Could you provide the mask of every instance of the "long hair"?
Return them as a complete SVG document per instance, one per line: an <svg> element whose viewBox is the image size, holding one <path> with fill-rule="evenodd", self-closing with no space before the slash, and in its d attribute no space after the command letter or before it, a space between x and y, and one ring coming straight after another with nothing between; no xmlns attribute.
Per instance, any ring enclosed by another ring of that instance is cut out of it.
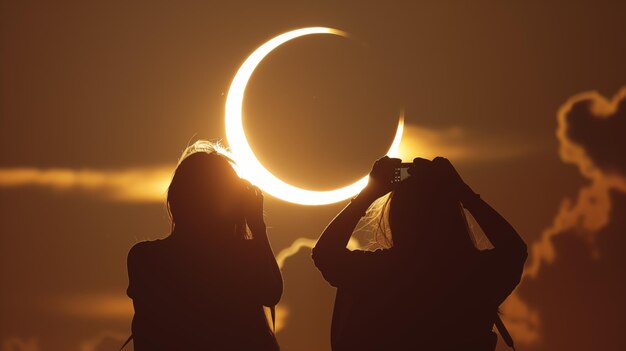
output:
<svg viewBox="0 0 626 351"><path fill-rule="evenodd" d="M396 185L390 193L378 199L371 205L366 214L366 223L374 233L376 244L384 248L390 248L396 246L414 246L417 250L421 245L435 251L444 247L462 250L466 252L477 250L476 240L460 201L452 199L436 181L430 181L422 177L411 176Z"/></svg>
<svg viewBox="0 0 626 351"><path fill-rule="evenodd" d="M241 180L233 167L234 161L224 154L224 149L218 143L214 143L204 140L198 140L183 151L167 191L166 207L170 220L172 231L178 226L185 226L202 221L210 221L229 224L233 229L233 236L250 240L251 234L247 229L241 206L232 205L227 216L218 210L226 203L236 203L240 195Z"/></svg>

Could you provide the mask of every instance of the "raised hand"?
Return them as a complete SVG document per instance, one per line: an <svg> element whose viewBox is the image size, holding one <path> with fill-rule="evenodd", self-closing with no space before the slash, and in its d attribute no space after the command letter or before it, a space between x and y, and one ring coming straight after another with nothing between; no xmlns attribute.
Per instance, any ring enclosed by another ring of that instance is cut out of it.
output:
<svg viewBox="0 0 626 351"><path fill-rule="evenodd" d="M263 193L257 186L253 185L247 181L243 180L245 189L243 195L243 212L248 225L253 232L258 229L262 230L265 229L265 224L263 216Z"/></svg>
<svg viewBox="0 0 626 351"><path fill-rule="evenodd" d="M447 158L441 157L434 157L432 161L433 168L436 174L441 180L444 187L449 190L451 195L461 201L468 201L476 197L476 195L472 189L465 183L458 172Z"/></svg>
<svg viewBox="0 0 626 351"><path fill-rule="evenodd" d="M365 196L372 201L386 194L392 190L394 176L395 174L395 169L401 165L401 159L385 156L375 161L375 162L369 175L369 180L367 185L360 194Z"/></svg>

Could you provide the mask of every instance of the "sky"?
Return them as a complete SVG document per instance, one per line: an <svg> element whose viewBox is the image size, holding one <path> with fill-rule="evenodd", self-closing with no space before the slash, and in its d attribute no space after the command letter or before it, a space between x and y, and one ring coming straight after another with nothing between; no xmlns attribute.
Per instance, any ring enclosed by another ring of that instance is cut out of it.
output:
<svg viewBox="0 0 626 351"><path fill-rule="evenodd" d="M454 163L465 180L515 227L529 245L530 253L522 283L502 307L504 320L521 349L535 351L568 350L625 350L621 333L626 325L624 270L626 191L625 137L626 126L626 3L615 1L401 1L246 1L101 1L2 1L0 11L0 350L116 350L129 334L133 308L127 296L126 254L137 241L167 237L169 227L163 194L182 149L197 139L221 140L225 145L224 106L230 82L243 60L264 41L289 30L311 26L328 26L348 32L351 37L315 36L300 38L280 47L260 64L249 82L243 107L245 132L259 160L277 176L293 185L324 191L346 185L362 177L391 144L399 115L405 115L406 129L401 146L402 158L446 156ZM329 351L329 332L334 292L311 263L309 246L346 202L322 206L295 205L267 195L265 205L268 232L282 268L286 289L278 308L278 339L285 351Z"/></svg>

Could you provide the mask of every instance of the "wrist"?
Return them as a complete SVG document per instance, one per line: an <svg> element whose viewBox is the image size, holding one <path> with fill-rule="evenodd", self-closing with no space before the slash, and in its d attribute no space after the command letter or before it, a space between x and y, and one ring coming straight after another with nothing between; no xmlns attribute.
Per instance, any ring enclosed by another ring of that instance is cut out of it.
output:
<svg viewBox="0 0 626 351"><path fill-rule="evenodd" d="M350 202L359 205L363 206L367 206L367 207L373 203L378 197L373 195L373 194L365 190L364 190L352 198Z"/></svg>
<svg viewBox="0 0 626 351"><path fill-rule="evenodd" d="M364 188L353 198L361 202L368 203L368 205L372 203L379 198L388 192L388 191L383 190L378 186L373 185L369 184Z"/></svg>
<svg viewBox="0 0 626 351"><path fill-rule="evenodd" d="M363 216L364 216L366 212L370 205L374 202L375 198L372 197L367 194L358 194L350 200L349 206L356 209L362 217Z"/></svg>

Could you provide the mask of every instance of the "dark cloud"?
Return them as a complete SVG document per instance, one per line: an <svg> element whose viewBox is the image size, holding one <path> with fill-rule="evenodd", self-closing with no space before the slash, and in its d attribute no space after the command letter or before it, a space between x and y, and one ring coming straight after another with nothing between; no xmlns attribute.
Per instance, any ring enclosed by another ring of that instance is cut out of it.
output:
<svg viewBox="0 0 626 351"><path fill-rule="evenodd" d="M626 135L626 131L624 102L626 97L626 86L610 100L594 91L578 94L567 100L558 111L557 118L558 124L556 133L559 143L559 152L561 160L565 163L576 165L582 177L590 182L581 188L575 201L568 198L564 198L551 226L544 230L539 240L532 244L532 255L524 275L535 277L544 262L551 263L555 258L556 252L552 244L553 238L569 231L583 231L591 237L604 228L610 220L611 202L609 193L612 189L626 193L626 168L620 152L626 146L618 134ZM617 174L608 170L621 169Z"/></svg>
<svg viewBox="0 0 626 351"><path fill-rule="evenodd" d="M529 350L597 350L614 351L626 349L626 340L623 336L623 328L626 323L626 282L623 278L623 270L626 265L626 257L623 253L626 248L626 217L619 215L626 211L626 196L618 192L612 192L613 204L610 223L595 236L594 246L590 247L586 237L569 232L554 239L553 244L559 258L553 264L545 266L535 279L528 279L520 288L518 292L529 304L541 311L541 341Z"/></svg>
<svg viewBox="0 0 626 351"><path fill-rule="evenodd" d="M554 270L554 265L558 265L564 274L575 274L588 270L587 257L579 252L587 252L586 256L597 255L596 259L602 255L597 245L599 234L608 230L609 236L619 235L609 230L618 213L612 199L612 193L626 194L625 164L621 158L619 151L625 148L620 134L626 133L625 115L626 87L609 100L595 91L578 94L567 100L560 108L557 115L558 124L556 133L559 144L559 155L562 162L575 165L586 182L579 190L575 199L563 198L551 225L543 230L539 239L530 244L530 258L524 272L524 278L520 286L503 306L505 320L520 342L530 346L546 345L541 340L556 332L550 326L572 319L552 315L556 304L548 304L540 295L544 293L547 300L552 292L567 295L554 298L564 310L563 316L577 310L583 301L576 300L582 298L586 304L594 304L594 298L587 300L586 284L594 284L591 280L583 278L576 286L572 277L571 286L549 285L559 281L558 277L550 277L545 287L546 291L542 290L542 282L549 273L544 273L545 269ZM539 295L526 297L520 294L528 286L534 286ZM551 340L567 341L567 335L561 335ZM563 331L557 328L556 333Z"/></svg>
<svg viewBox="0 0 626 351"><path fill-rule="evenodd" d="M626 148L626 89L622 89L610 102L599 96L592 93L575 102L564 117L567 126L566 131L567 137L574 143L582 146L595 165L606 172L619 172L622 176L626 175L626 159L622 153Z"/></svg>

